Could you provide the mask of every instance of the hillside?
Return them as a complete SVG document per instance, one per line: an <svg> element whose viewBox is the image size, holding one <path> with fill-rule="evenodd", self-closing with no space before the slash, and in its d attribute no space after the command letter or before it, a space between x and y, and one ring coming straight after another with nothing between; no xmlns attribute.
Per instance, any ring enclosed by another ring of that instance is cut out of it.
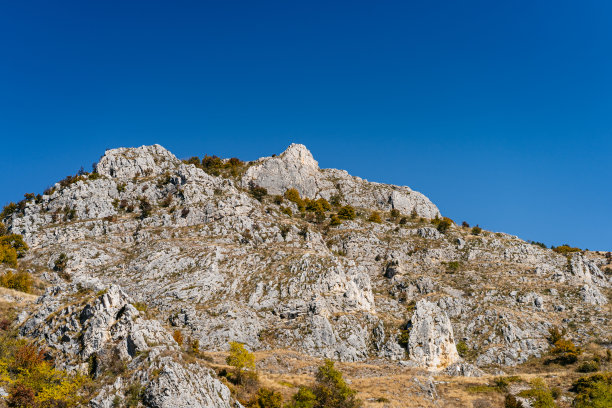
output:
<svg viewBox="0 0 612 408"><path fill-rule="evenodd" d="M25 201L6 208L2 214L7 233L22 235L29 248L16 267L0 266L3 273L27 270L35 279L39 300L2 293L7 312L16 311L12 326L22 336L45 347L56 368L71 373L85 373L97 381L91 397L90 407L113 407L134 383L139 385L139 403L149 407L205 406L222 407L238 406L239 392L221 374L230 341L238 341L254 352L262 381L288 398L310 380L323 358L336 360L367 406L497 406L507 393L519 395L537 375L546 377L547 387L560 386L559 406L568 406L574 396L568 386L581 375L575 371L582 362L598 360L599 370L610 370L612 270L610 254L560 248L552 250L503 233L458 225L446 218L428 198L410 188L370 182L336 169L321 169L305 146L293 144L283 153L251 162L213 158L181 160L159 145L107 150L93 171L66 178L40 195L27 195ZM555 333L582 349L575 361L563 361L572 350L551 354ZM489 385L493 378L514 374L523 376L499 393ZM126 369L112 369L116 361L123 361ZM199 346L196 354L188 351L195 340Z"/></svg>

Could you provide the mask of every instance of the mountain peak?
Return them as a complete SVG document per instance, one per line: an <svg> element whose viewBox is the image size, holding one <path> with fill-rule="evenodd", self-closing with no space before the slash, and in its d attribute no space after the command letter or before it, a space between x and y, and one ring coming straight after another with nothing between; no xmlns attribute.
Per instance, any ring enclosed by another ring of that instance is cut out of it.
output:
<svg viewBox="0 0 612 408"><path fill-rule="evenodd" d="M291 162L298 164L302 166L306 166L314 169L318 169L318 162L314 158L312 154L305 145L293 143L283 152L280 156L284 161Z"/></svg>

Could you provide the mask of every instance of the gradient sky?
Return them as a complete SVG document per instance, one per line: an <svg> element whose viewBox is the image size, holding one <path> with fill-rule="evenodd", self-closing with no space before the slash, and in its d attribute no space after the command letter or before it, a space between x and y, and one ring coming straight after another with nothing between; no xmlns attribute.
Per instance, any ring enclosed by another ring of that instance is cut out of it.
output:
<svg viewBox="0 0 612 408"><path fill-rule="evenodd" d="M283 151L291 142L306 143L322 167L337 167L369 180L407 185L429 196L449 218L555 245L567 243L589 249L612 250L612 15L612 2L604 1L324 1L123 1L2 1L0 17L0 204L20 200L25 192L38 192L83 166L88 170L107 148L159 143L180 157L209 154L253 159Z"/></svg>

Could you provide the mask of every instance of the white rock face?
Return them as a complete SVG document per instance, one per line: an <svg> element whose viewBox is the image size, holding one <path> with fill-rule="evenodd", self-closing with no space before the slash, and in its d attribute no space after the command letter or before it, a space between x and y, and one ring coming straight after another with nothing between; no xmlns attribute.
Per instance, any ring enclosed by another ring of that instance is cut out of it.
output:
<svg viewBox="0 0 612 408"><path fill-rule="evenodd" d="M429 200L408 188L368 182L340 170L321 169L305 146L293 145L283 154L247 164L246 174L238 179L213 176L195 166L182 163L160 146L109 150L97 166L101 177L85 176L70 185L57 184L54 193L21 204L20 210L3 220L12 232L23 234L31 249L23 260L41 273L41 279L56 287L40 299L37 311L29 318L21 313L22 334L44 341L58 356L60 367L82 371L87 358L106 355L115 347L147 384L151 381L149 367L156 367L162 352L179 353L170 334L175 329L198 341L203 351L225 351L229 341L241 341L253 350L287 349L313 356L349 361L383 358L437 370L449 365L452 375L473 375L478 372L457 357L453 337L461 338L472 351L468 361L479 366L518 364L548 351L547 335L552 322L571 322L582 313L592 314L592 323L606 320L604 304L609 296L610 278L599 269L608 265L604 257L592 253L574 254L569 265L566 257L502 233L474 235L455 225L442 234L425 221L409 217L404 222L384 216L381 224L368 222L362 217L334 226L329 225L330 211L322 222L309 218L313 213L287 215L271 197L257 202L246 189L251 181L267 188L271 194L282 194L288 188L297 188L303 196L328 198L338 194L347 203L365 210L399 208L406 216L413 210L428 219L440 213ZM168 406L184 392L185 405L210 402L196 390L212 390L204 371L183 365L151 385L150 405ZM91 406L111 408L113 395L122 393L131 377L106 388ZM578 324L585 333L572 333L581 341L591 335L606 336L606 324ZM407 358L402 329L411 318L413 324ZM136 310L131 299L150 305L147 314ZM144 197L151 205L150 215L144 216L139 207ZM76 286L91 288L90 298L80 299ZM62 272L54 266L63 252L68 257ZM188 373L194 370L204 380L200 384ZM449 262L457 262L460 268L449 270ZM417 303L415 314L405 305Z"/></svg>
<svg viewBox="0 0 612 408"><path fill-rule="evenodd" d="M424 299L417 302L415 310L411 320L412 326L409 337L408 348L410 359L415 361L421 366L433 370L440 370L460 360L454 340L453 331L450 321L446 313L433 303Z"/></svg>
<svg viewBox="0 0 612 408"><path fill-rule="evenodd" d="M107 150L105 154L96 165L96 171L101 175L113 178L128 178L150 176L156 176L178 165L180 162L173 154L158 144L149 146L142 146L138 148L120 148Z"/></svg>
<svg viewBox="0 0 612 408"><path fill-rule="evenodd" d="M414 210L420 217L433 218L441 215L436 206L423 195L408 188L370 182L357 177L350 176L346 171L331 169L320 169L309 150L304 145L292 144L279 156L259 159L247 170L241 181L243 187L248 187L251 182L267 189L270 194L282 195L287 189L294 188L298 190L301 196L311 198L322 197L328 199L335 194L341 196L345 203L358 207L375 208L383 210L396 209L405 214L409 214Z"/></svg>

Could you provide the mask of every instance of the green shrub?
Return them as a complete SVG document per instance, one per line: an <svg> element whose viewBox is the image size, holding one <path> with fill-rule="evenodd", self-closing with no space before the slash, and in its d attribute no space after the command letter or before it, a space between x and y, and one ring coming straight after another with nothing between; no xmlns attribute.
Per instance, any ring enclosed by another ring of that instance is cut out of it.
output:
<svg viewBox="0 0 612 408"><path fill-rule="evenodd" d="M471 234L474 235L480 235L482 231L482 229L477 225L471 229Z"/></svg>
<svg viewBox="0 0 612 408"><path fill-rule="evenodd" d="M582 377L575 381L572 386L571 390L577 394L573 402L573 407L578 408L607 408L612 406L612 375L611 371L606 373L598 374Z"/></svg>
<svg viewBox="0 0 612 408"><path fill-rule="evenodd" d="M264 388L260 388L252 399L246 404L246 408L282 408L282 395L278 392Z"/></svg>
<svg viewBox="0 0 612 408"><path fill-rule="evenodd" d="M507 394L504 401L504 407L507 408L524 408L523 404L514 396L510 394Z"/></svg>
<svg viewBox="0 0 612 408"><path fill-rule="evenodd" d="M58 272L62 272L66 269L67 263L69 259L67 255L64 253L60 253L59 257L55 260L54 265L54 270Z"/></svg>
<svg viewBox="0 0 612 408"><path fill-rule="evenodd" d="M457 261L449 261L446 265L448 274L449 273L453 273L459 271L461 267L461 262Z"/></svg>
<svg viewBox="0 0 612 408"><path fill-rule="evenodd" d="M142 394L144 389L140 383L133 383L125 390L125 398L124 403L126 408L133 408L138 407L140 402L142 398Z"/></svg>
<svg viewBox="0 0 612 408"><path fill-rule="evenodd" d="M273 202L277 205L281 205L282 204L284 200L283 196L279 195L275 195L273 198Z"/></svg>
<svg viewBox="0 0 612 408"><path fill-rule="evenodd" d="M293 213L290 207L281 207L281 212L291 217L293 214Z"/></svg>
<svg viewBox="0 0 612 408"><path fill-rule="evenodd" d="M0 214L0 219L4 219L10 216L14 213L18 211L18 207L16 206L18 205L13 202L11 202L5 206Z"/></svg>
<svg viewBox="0 0 612 408"><path fill-rule="evenodd" d="M334 362L330 360L326 360L324 364L319 367L315 377L317 382L312 389L317 401L315 407L338 408L356 408L362 406L362 402L356 398L356 392L347 385L340 371L336 370L334 366Z"/></svg>
<svg viewBox="0 0 612 408"><path fill-rule="evenodd" d="M341 204L342 198L339 194L335 194L330 197L330 204L335 207L339 207Z"/></svg>
<svg viewBox="0 0 612 408"><path fill-rule="evenodd" d="M0 237L4 236L8 234L8 229L4 223L0 222Z"/></svg>
<svg viewBox="0 0 612 408"><path fill-rule="evenodd" d="M258 186L259 185L254 184L250 184L249 189L251 195L256 199L261 202L265 196L267 196L268 193L266 188Z"/></svg>
<svg viewBox="0 0 612 408"><path fill-rule="evenodd" d="M28 293L32 292L33 282L33 278L29 273L25 271L21 271L14 273L9 270L0 277L0 286Z"/></svg>
<svg viewBox="0 0 612 408"><path fill-rule="evenodd" d="M333 214L330 218L330 226L337 226L342 224L340 223L342 223L340 219L337 215Z"/></svg>
<svg viewBox="0 0 612 408"><path fill-rule="evenodd" d="M400 211L396 209L392 209L390 212L390 216L392 219L396 219L400 217L401 215Z"/></svg>
<svg viewBox="0 0 612 408"><path fill-rule="evenodd" d="M369 222L381 223L382 222L381 217L379 212L375 211L373 212L372 212L368 219Z"/></svg>
<svg viewBox="0 0 612 408"><path fill-rule="evenodd" d="M463 358L465 358L467 355L469 351L469 348L465 341L461 340L456 344L456 348L459 355Z"/></svg>
<svg viewBox="0 0 612 408"><path fill-rule="evenodd" d="M536 378L531 381L531 389L522 391L518 394L519 396L533 399L532 408L556 408L555 402L551 392L548 388L545 382L540 378Z"/></svg>
<svg viewBox="0 0 612 408"><path fill-rule="evenodd" d="M599 368L599 363L595 361L583 361L576 369L577 372L585 373L589 373L598 371L600 367Z"/></svg>
<svg viewBox="0 0 612 408"><path fill-rule="evenodd" d="M300 387L297 393L293 395L291 402L287 406L286 408L314 408L317 403L317 399L316 396L310 388L306 387Z"/></svg>
<svg viewBox="0 0 612 408"><path fill-rule="evenodd" d="M355 219L356 215L355 211L353 207L349 205L347 205L342 207L338 210L338 214L337 214L339 218L347 220L351 220Z"/></svg>
<svg viewBox="0 0 612 408"><path fill-rule="evenodd" d="M142 197L140 201L139 207L141 211L141 217L142 219L146 218L150 216L153 209L152 205L149 202L146 198Z"/></svg>
<svg viewBox="0 0 612 408"><path fill-rule="evenodd" d="M437 230L442 233L446 233L446 232L454 223L451 218L446 217L442 217L444 218L440 219L437 217L432 220L432 224L436 225Z"/></svg>
<svg viewBox="0 0 612 408"><path fill-rule="evenodd" d="M0 244L0 263L3 263L12 267L17 267L17 254L14 248L6 244Z"/></svg>
<svg viewBox="0 0 612 408"><path fill-rule="evenodd" d="M305 203L303 199L301 198L299 193L297 189L292 188L285 191L284 197L288 200L294 203L298 206L299 211L303 211L305 207Z"/></svg>
<svg viewBox="0 0 612 408"><path fill-rule="evenodd" d="M572 247L567 244L566 244L556 247L551 247L552 250L558 253L563 255L567 255L574 252L579 252L583 251L581 249L576 247Z"/></svg>
<svg viewBox="0 0 612 408"><path fill-rule="evenodd" d="M406 217L402 217L399 222L400 225L404 225L407 224L408 220Z"/></svg>

